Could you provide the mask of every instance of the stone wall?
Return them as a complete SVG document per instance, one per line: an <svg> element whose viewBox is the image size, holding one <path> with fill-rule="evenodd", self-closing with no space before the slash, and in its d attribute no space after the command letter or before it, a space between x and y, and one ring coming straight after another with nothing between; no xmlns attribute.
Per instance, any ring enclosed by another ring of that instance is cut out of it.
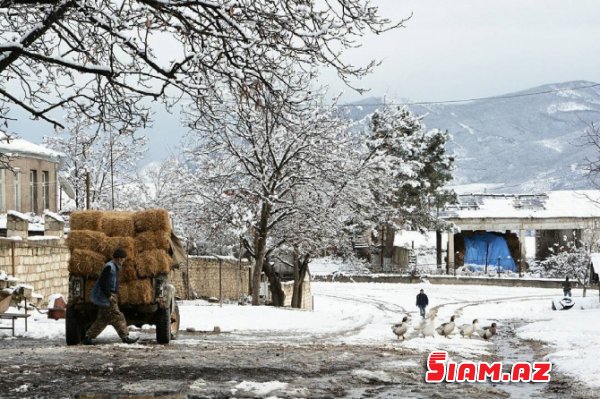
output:
<svg viewBox="0 0 600 399"><path fill-rule="evenodd" d="M51 294L59 293L66 297L68 293L68 268L69 252L63 241L58 239L26 240L14 240L0 239L0 270L4 270L15 277L19 283L32 286L35 293L43 295L43 303L47 303L47 299Z"/></svg>
<svg viewBox="0 0 600 399"><path fill-rule="evenodd" d="M301 308L307 310L313 310L313 302L311 286L310 279L307 274L303 285L302 296L302 301ZM294 281L282 282L282 287L285 294L284 307L291 307L291 303L293 294Z"/></svg>
<svg viewBox="0 0 600 399"><path fill-rule="evenodd" d="M189 256L189 295L187 287L187 273L188 267L185 263L181 265L179 269L171 272L170 277L171 283L175 285L177 292L177 296L184 299L195 298L221 298L237 301L240 297L249 295L250 266L247 261L243 261L240 267L238 260L233 258L223 257L219 260L211 256Z"/></svg>

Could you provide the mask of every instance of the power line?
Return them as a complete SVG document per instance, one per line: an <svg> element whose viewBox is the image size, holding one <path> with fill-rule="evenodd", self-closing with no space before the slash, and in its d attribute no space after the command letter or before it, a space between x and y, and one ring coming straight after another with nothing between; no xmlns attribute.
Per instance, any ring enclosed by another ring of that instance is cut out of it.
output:
<svg viewBox="0 0 600 399"><path fill-rule="evenodd" d="M595 83L590 85L575 87L571 87L547 90L529 93L483 97L478 97L463 99L436 101L407 102L401 103L394 103L397 105L428 105L443 104L467 102L482 100L500 100L524 97L534 96L553 93L568 90L581 90L600 86L600 83ZM382 103L358 104L340 104L339 107L359 107L382 106L388 105L384 102Z"/></svg>

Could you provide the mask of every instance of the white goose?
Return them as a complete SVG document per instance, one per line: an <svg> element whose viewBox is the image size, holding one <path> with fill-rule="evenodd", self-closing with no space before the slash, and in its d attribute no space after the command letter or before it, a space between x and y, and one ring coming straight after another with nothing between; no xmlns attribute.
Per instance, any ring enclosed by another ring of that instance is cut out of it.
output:
<svg viewBox="0 0 600 399"><path fill-rule="evenodd" d="M423 334L423 338L429 336L434 337L435 326L434 325L435 318L435 314L427 318L422 320L419 325L416 329L419 331L419 335Z"/></svg>
<svg viewBox="0 0 600 399"><path fill-rule="evenodd" d="M478 329L478 320L474 319L472 323L473 324L464 324L461 326L459 328L461 336L471 338L472 334Z"/></svg>
<svg viewBox="0 0 600 399"><path fill-rule="evenodd" d="M437 328L436 330L439 334L448 338L448 335L452 333L455 328L455 324L454 319L455 321L455 316L453 315L450 320L450 322L444 323Z"/></svg>
<svg viewBox="0 0 600 399"><path fill-rule="evenodd" d="M402 338L403 341L405 339L404 335L407 333L408 329L408 325L407 320L408 322L408 317L404 316L404 317L401 323L396 324L392 326L392 330L395 335L397 335L398 339Z"/></svg>

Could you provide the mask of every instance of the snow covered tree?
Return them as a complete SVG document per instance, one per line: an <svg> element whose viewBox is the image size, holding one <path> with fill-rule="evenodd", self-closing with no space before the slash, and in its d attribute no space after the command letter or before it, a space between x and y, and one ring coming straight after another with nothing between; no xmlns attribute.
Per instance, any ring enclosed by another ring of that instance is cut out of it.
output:
<svg viewBox="0 0 600 399"><path fill-rule="evenodd" d="M0 106L2 123L14 117L9 111L18 108L31 116L63 128L61 117L65 109L77 109L90 101L98 108L107 106L120 107L123 102L145 98L162 101L169 106L183 96L188 96L200 103L216 95L224 81L236 90L251 95L257 89L270 91L280 85L287 85L285 67L290 64L307 67L321 65L332 68L347 82L370 71L377 63L371 62L364 66L353 66L343 61L342 53L346 49L358 46L357 39L369 32L380 33L401 25L380 16L369 0L209 0L0 0ZM126 121L132 115L124 112L119 115Z"/></svg>
<svg viewBox="0 0 600 399"><path fill-rule="evenodd" d="M371 179L370 187L373 195L373 203L368 211L368 219L381 228L384 237L380 237L381 242L387 237L387 242L382 242L382 257L387 248L387 257L391 256L391 250L395 229L399 227L417 229L434 229L444 225L435 215L435 211L456 200L456 194L444 186L452 179L452 170L453 158L446 153L446 145L449 138L447 133L435 129L427 131L421 117L415 116L408 109L395 106L389 106L372 114L370 121L370 134L366 144L367 148L365 167Z"/></svg>
<svg viewBox="0 0 600 399"><path fill-rule="evenodd" d="M76 192L75 204L77 208L107 208L122 207L121 198L125 199L124 189L135 182L137 163L145 153L147 140L144 136L136 136L135 131L136 126L127 124L123 125L117 121L105 119L103 123L97 123L80 115L69 115L69 130L61 131L52 136L46 136L43 141L50 147L66 154L63 166L63 173Z"/></svg>
<svg viewBox="0 0 600 399"><path fill-rule="evenodd" d="M277 94L261 91L260 98L249 98L244 93L226 92L222 101L213 103L211 113L194 112L191 116L195 144L189 156L199 180L189 188L196 187L205 199L201 207L202 222L208 229L225 226L239 234L255 261L253 303L258 304L258 287L263 270L269 279L275 305L283 305L283 293L278 279L268 262L276 250L285 245L292 247L298 243L291 242L287 227L294 217L306 218L320 211L317 206L329 206L320 202L328 196L319 194L334 187L323 182L333 176L348 155L344 145L346 132L344 124L329 111L320 109L317 101L308 89L297 91L289 86L283 86ZM310 75L290 74L289 81L296 87L303 85L308 88ZM311 219L317 229L320 221Z"/></svg>
<svg viewBox="0 0 600 399"><path fill-rule="evenodd" d="M590 267L591 263L590 248L588 245L584 245L583 241L575 239L569 239L565 237L564 244L556 243L550 250L553 254L545 260L534 263L532 267L532 272L539 273L545 277L559 278L570 277L570 279L577 281L583 288L583 295L585 298L590 279Z"/></svg>

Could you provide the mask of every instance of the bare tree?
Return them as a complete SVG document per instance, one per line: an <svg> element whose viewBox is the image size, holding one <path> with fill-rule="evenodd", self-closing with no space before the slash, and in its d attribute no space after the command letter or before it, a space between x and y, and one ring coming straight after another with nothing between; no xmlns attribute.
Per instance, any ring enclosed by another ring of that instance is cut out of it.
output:
<svg viewBox="0 0 600 399"><path fill-rule="evenodd" d="M59 110L69 108L82 113L95 109L111 107L125 121L140 111L138 99L146 97L171 105L182 96L190 96L200 103L218 93L223 82L247 95L293 83L287 81L284 68L291 64L308 67L320 64L334 68L346 83L370 71L376 63L355 67L344 62L341 56L345 49L358 46L357 39L368 32L380 33L402 25L381 17L369 0L344 0L324 1L302 0L170 0L0 0L0 106L2 110L20 108L32 117L47 121L58 127L64 127ZM0 117L5 122L11 119L10 112L1 112Z"/></svg>

